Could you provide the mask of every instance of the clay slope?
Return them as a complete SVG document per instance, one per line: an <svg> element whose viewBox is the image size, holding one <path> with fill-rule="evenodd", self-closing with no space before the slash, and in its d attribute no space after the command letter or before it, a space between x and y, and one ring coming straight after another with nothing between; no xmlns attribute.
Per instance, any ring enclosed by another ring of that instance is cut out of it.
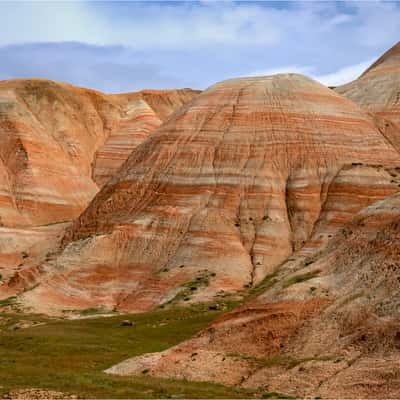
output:
<svg viewBox="0 0 400 400"><path fill-rule="evenodd" d="M333 237L325 250L316 257L302 264L297 271L291 271L290 263L284 264L270 283L271 288L259 297L217 320L207 329L192 339L162 353L153 353L127 360L109 369L109 373L125 375L142 374L144 370L151 375L201 381L212 381L261 388L269 392L281 392L300 397L345 398L400 398L400 255L398 246L400 242L400 194L398 193L363 209Z"/></svg>
<svg viewBox="0 0 400 400"><path fill-rule="evenodd" d="M194 96L197 92L189 90L158 92L151 97L151 106L143 100L148 98L149 92L120 95L105 95L99 92L53 81L37 79L4 81L0 81L0 188L1 192L0 213L0 226L23 226L45 224L74 218L79 214L98 191L98 187L91 177L98 174L96 166L104 148L108 149L110 141L122 141L123 154L118 154L119 162L108 169L111 175L127 157L131 150L154 129L161 124L161 120ZM110 159L116 155L108 151Z"/></svg>
<svg viewBox="0 0 400 400"><path fill-rule="evenodd" d="M0 82L0 184L2 188L2 199L0 211L1 225L21 227L44 224L71 219L79 214L96 193L98 188L91 178L91 164L95 150L104 142L112 128L112 119L116 119L119 112L118 108L106 100L103 94L56 82L43 80L15 80ZM111 114L107 125L104 114Z"/></svg>
<svg viewBox="0 0 400 400"><path fill-rule="evenodd" d="M109 95L63 83L40 79L23 79L0 82L0 273L3 280L11 273L25 268L42 260L49 251L51 242L55 245L67 222L77 217L98 191L100 186L113 174L126 159L131 151L172 112L198 93L189 89L165 91L148 91L115 95Z"/></svg>
<svg viewBox="0 0 400 400"><path fill-rule="evenodd" d="M290 74L267 77L236 79L219 83L211 87L182 108L134 151L120 170L102 189L64 237L60 253L30 273L35 277L36 287L19 298L22 304L36 311L53 312L60 310L102 306L124 310L145 310L166 302L183 300L187 303L208 300L221 291L234 292L257 284L295 251L312 252L326 242L332 234L362 208L397 191L398 183L391 175L389 167L400 165L400 156L375 126L373 120L353 103L314 81L301 75ZM20 290L31 280L20 274L2 287L8 294Z"/></svg>
<svg viewBox="0 0 400 400"><path fill-rule="evenodd" d="M389 50L372 65L356 80L350 83L336 88L335 90L342 95L356 102L363 108L375 114L380 128L385 135L397 148L400 152L400 41Z"/></svg>
<svg viewBox="0 0 400 400"><path fill-rule="evenodd" d="M166 91L156 90L149 90L138 92L109 96L108 97L121 106L122 115L115 127L102 147L98 149L95 155L93 165L93 178L99 187L103 186L111 176L115 174L118 169L128 157L134 148L141 142L176 110L194 98L194 97L201 92L189 89L184 89L180 90L170 90Z"/></svg>

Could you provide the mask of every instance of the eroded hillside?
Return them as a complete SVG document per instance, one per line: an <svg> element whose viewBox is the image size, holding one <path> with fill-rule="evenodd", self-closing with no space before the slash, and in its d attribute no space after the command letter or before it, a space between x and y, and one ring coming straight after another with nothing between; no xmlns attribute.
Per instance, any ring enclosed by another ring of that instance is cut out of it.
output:
<svg viewBox="0 0 400 400"><path fill-rule="evenodd" d="M189 89L165 91L147 91L117 95L109 95L63 83L41 79L21 79L0 82L0 260L0 274L4 280L14 272L38 263L51 251L58 248L60 236L69 222L80 214L96 194L101 186L123 163L134 148L162 123L167 116L198 93Z"/></svg>
<svg viewBox="0 0 400 400"><path fill-rule="evenodd" d="M14 277L3 289L8 294L25 289L26 281L35 282L35 288L19 298L25 306L37 311L54 312L61 309L101 306L121 310L145 310L174 300L193 302L210 300L219 292L236 292L260 282L294 252L313 251L328 240L330 236L362 208L397 191L399 185L388 170L400 164L400 156L376 127L372 118L353 103L312 80L299 75L290 74L269 77L237 79L216 84L181 109L133 152L118 173L107 183L65 235L61 250L46 262ZM189 285L194 287L189 297L180 295Z"/></svg>

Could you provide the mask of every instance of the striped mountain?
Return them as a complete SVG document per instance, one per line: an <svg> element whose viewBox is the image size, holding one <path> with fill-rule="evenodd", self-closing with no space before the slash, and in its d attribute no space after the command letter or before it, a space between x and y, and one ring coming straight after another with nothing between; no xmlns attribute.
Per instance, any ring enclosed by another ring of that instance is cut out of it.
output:
<svg viewBox="0 0 400 400"><path fill-rule="evenodd" d="M323 247L332 235L364 207L397 191L398 183L391 175L395 167L400 165L400 155L379 131L372 118L355 104L309 78L294 73L268 77L243 78L222 82L212 86L180 109L153 134L134 150L117 174L109 180L64 236L60 250L44 263L15 276L1 289L4 296L34 285L33 289L20 296L20 303L33 310L54 313L64 310L103 306L112 309L135 311L149 309L164 303L207 301L222 292L236 292L257 284L295 253L305 257ZM186 289L193 281L202 282L187 296Z"/></svg>
<svg viewBox="0 0 400 400"><path fill-rule="evenodd" d="M108 95L92 90L75 87L68 84L41 79L0 80L0 275L4 278L15 271L37 263L50 251L50 247L57 247L58 239L69 221L79 216L104 183L122 164L133 149L165 120L174 111L199 93L189 89L165 91L146 91L116 95Z"/></svg>

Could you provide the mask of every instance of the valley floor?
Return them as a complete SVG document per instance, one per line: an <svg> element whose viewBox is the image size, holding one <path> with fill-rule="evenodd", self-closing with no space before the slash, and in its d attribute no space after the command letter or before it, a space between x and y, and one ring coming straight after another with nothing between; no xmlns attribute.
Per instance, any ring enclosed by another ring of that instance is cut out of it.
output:
<svg viewBox="0 0 400 400"><path fill-rule="evenodd" d="M59 398L60 392L69 398L143 398L232 398L269 397L273 394L214 384L198 383L168 379L160 379L148 376L144 370L141 377L122 377L105 374L104 370L126 358L150 352L162 351L190 337L207 325L220 314L221 310L210 310L207 304L184 309L178 308L137 314L75 319L55 319L37 315L26 315L11 313L0 313L0 398L39 398L50 397ZM123 326L125 320L131 321L133 325ZM94 310L88 310L86 317L90 315ZM33 388L42 390L31 391Z"/></svg>

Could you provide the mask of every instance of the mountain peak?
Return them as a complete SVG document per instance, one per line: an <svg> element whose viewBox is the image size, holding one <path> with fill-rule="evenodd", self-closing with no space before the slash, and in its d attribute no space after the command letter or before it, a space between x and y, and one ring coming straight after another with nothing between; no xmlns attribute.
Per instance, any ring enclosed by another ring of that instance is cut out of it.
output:
<svg viewBox="0 0 400 400"><path fill-rule="evenodd" d="M367 70L363 72L360 78L365 76L371 72L382 69L383 68L400 67L400 41L397 43L374 62Z"/></svg>
<svg viewBox="0 0 400 400"><path fill-rule="evenodd" d="M396 124L400 124L400 42L399 42L386 52L374 63L357 79L347 84L340 86L335 89L338 93L350 99L358 104L363 108L374 113L376 118L383 118ZM400 151L400 141L398 132L386 132L387 139L392 143L397 143L396 146ZM383 122L383 125L389 127L388 122Z"/></svg>

